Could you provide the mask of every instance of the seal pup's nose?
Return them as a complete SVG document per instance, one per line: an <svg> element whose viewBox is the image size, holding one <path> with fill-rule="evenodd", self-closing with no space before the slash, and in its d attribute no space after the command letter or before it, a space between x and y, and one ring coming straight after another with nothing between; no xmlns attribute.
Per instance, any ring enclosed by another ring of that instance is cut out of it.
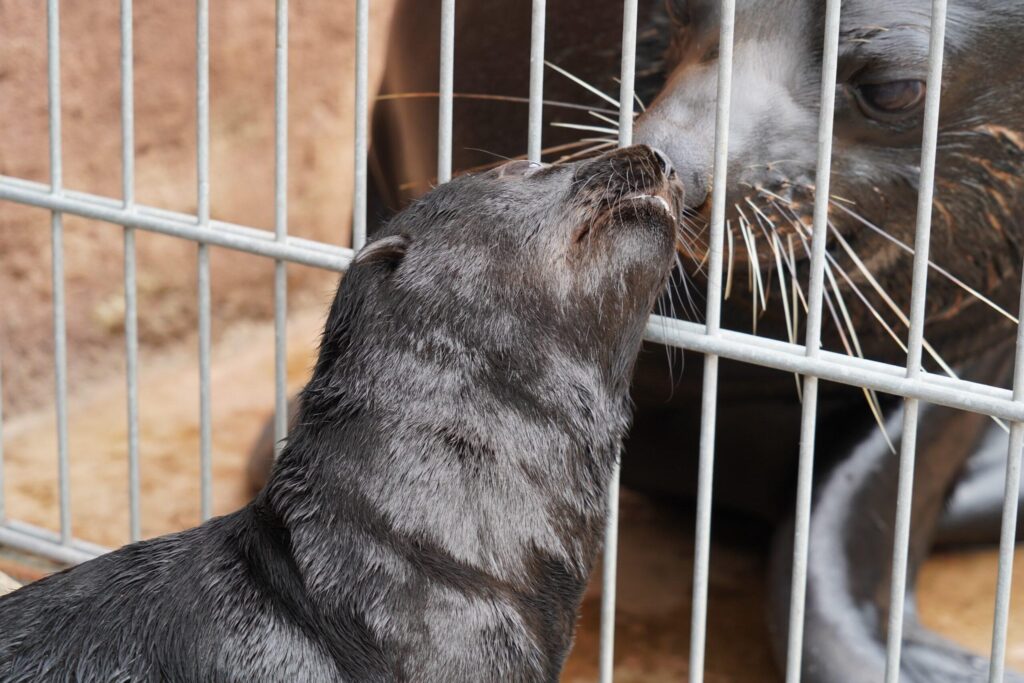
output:
<svg viewBox="0 0 1024 683"><path fill-rule="evenodd" d="M661 169L664 174L669 177L673 176L675 172L671 161L667 155L657 148L652 147L651 150Z"/></svg>

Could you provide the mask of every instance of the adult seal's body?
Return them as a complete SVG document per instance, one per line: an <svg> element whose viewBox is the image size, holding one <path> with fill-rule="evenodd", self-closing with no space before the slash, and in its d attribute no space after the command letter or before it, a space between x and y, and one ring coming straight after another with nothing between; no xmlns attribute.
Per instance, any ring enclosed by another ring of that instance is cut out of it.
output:
<svg viewBox="0 0 1024 683"><path fill-rule="evenodd" d="M1020 278L1024 209L1024 72L1021 68L1024 8L1013 1L950 0L943 90L926 329L928 369L1004 386L1009 379L1014 324L996 309L1015 313ZM825 347L902 364L909 298L931 2L923 1L845 0L842 12L828 256ZM737 10L728 185L727 297L722 317L726 326L783 339L801 340L814 177L824 4L813 0L740 0ZM825 383L820 398L803 680L816 683L878 681L884 666L897 462L887 442L900 443L900 401L872 397L876 418L860 390ZM719 19L716 0L652 0L641 2L637 89L647 108L636 120L635 138L665 149L688 186L687 201L696 224L706 220L714 138ZM792 512L800 407L792 376L726 361L721 368L714 498L720 506L755 514L780 525L773 554L772 630L781 656L785 642ZM522 97L528 92L529 4L513 0L459 0L456 21L454 163L463 170L491 161L481 150L509 156L524 152L526 106L488 97ZM375 115L373 167L379 207L398 206L428 187L434 175L436 100L422 95L437 89L437 0L403 0L396 11L382 93ZM676 384L662 348L642 354L635 382L636 420L628 438L623 481L636 488L670 494L692 494L695 483L701 360L689 357L682 381ZM910 549L910 593L952 489L973 454L972 467L987 473L985 455L1004 458L1006 436L990 419L927 406L921 418ZM590 0L548 0L546 52L549 61L607 92L617 92L622 3ZM559 73L547 71L545 119L587 128L545 128L545 144L567 154L602 142L575 142L581 137L612 139L613 108ZM911 604L903 656L902 681L983 681L986 663L926 632L916 622ZM951 499L955 515L946 518L947 535L976 539L993 532L1003 480L998 473L989 486L963 488ZM703 307L698 297L673 301L677 309Z"/></svg>
<svg viewBox="0 0 1024 683"><path fill-rule="evenodd" d="M635 146L580 164L542 169L522 162L446 184L398 215L381 235L358 253L330 309L313 377L301 395L299 421L266 487L250 506L191 530L129 546L0 598L0 681L35 681L283 681L556 683L571 641L579 605L602 538L608 485L630 418L628 390L648 313L667 282L674 257L682 189L664 155Z"/></svg>

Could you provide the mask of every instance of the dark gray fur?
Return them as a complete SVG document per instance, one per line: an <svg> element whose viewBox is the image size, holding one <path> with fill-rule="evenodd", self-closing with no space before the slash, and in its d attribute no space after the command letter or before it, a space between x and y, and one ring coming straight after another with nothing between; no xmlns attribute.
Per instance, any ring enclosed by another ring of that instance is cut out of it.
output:
<svg viewBox="0 0 1024 683"><path fill-rule="evenodd" d="M191 530L135 544L28 586L0 599L0 680L5 681L428 681L555 682L571 643L576 612L602 537L608 480L630 418L628 386L647 315L667 280L676 243L675 220L657 204L631 195L655 193L680 206L679 190L648 148L635 147L577 165L541 170L516 165L446 183L404 211L357 256L330 309L313 377L302 394L298 421L267 486L250 506Z"/></svg>

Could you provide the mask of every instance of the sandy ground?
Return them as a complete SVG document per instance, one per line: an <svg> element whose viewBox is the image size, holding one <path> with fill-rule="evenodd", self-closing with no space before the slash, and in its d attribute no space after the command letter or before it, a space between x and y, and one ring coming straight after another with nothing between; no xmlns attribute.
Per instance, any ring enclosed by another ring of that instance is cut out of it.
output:
<svg viewBox="0 0 1024 683"><path fill-rule="evenodd" d="M681 681L687 670L693 516L628 492L623 495L616 647L616 681ZM146 537L190 526L198 521L198 383L193 345L171 353L143 351L140 377L142 504L142 526ZM70 416L73 521L76 536L112 547L128 538L124 390L123 374L116 372L72 402ZM244 323L233 326L222 335L213 354L214 501L217 514L231 511L247 501L243 475L247 449L272 408L272 328L269 324ZM713 548L706 679L710 682L777 681L764 627L764 559L734 540L718 539ZM994 550L941 555L929 561L921 578L921 612L926 623L979 653L988 650L996 570ZM11 518L57 528L56 461L52 411L46 408L6 422L7 504ZM571 683L595 680L597 672L600 586L596 580L586 595L576 647L562 679ZM293 313L289 322L289 383L293 389L301 385L312 362L323 306ZM1017 600L1010 618L1010 664L1024 670L1024 604ZM19 579L34 578L48 570L44 564L4 563L0 557L0 571L21 572ZM1024 571L1015 573L1015 595L1024 590Z"/></svg>
<svg viewBox="0 0 1024 683"><path fill-rule="evenodd" d="M289 234L346 245L351 208L354 114L354 0L307 0L291 4L289 16ZM212 218L267 229L274 227L274 116L275 2L210 2L210 185ZM195 2L136 0L134 10L135 195L139 204L192 213L196 206ZM119 2L63 2L60 11L60 61L64 188L121 199L121 121ZM49 212L0 201L0 355L4 364L4 406L7 416L43 405L50 395L52 355ZM65 216L65 281L70 385L102 378L123 364L120 340L123 313L121 229L116 226ZM45 183L50 182L45 2L0 0L0 174ZM140 339L151 347L179 342L196 329L196 247L192 243L141 232L137 235ZM214 306L220 321L270 319L272 298L250 294L271 281L271 263L214 249L211 264ZM374 92L383 68L391 0L371 2L370 90ZM331 274L299 268L290 270L290 292L296 296L318 291Z"/></svg>

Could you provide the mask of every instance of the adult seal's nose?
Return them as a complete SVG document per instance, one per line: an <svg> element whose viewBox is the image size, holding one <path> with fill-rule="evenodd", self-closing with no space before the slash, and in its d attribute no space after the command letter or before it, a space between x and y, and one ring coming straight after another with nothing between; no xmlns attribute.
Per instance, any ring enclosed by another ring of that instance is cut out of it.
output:
<svg viewBox="0 0 1024 683"><path fill-rule="evenodd" d="M671 177L676 173L669 157L659 149L652 147L651 150L657 161L662 171L666 176Z"/></svg>

